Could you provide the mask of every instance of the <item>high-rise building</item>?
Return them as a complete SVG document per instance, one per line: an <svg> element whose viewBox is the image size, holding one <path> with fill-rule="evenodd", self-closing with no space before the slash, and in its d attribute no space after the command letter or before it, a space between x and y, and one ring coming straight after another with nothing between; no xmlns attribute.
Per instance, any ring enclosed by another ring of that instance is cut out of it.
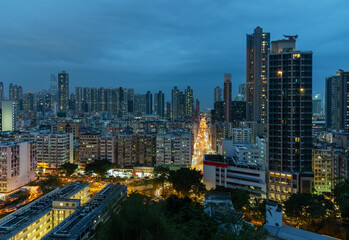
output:
<svg viewBox="0 0 349 240"><path fill-rule="evenodd" d="M16 104L12 101L1 101L0 118L0 131L14 131L16 128Z"/></svg>
<svg viewBox="0 0 349 240"><path fill-rule="evenodd" d="M215 107L215 103L221 101L222 101L222 87L221 89L218 85L214 90L214 99L213 104Z"/></svg>
<svg viewBox="0 0 349 240"><path fill-rule="evenodd" d="M256 121L266 123L267 95L267 71L268 69L267 64L267 60L268 54L270 50L270 33L263 32L263 28L257 27L252 34L247 34L246 38L247 42L247 54L246 59L247 63L246 74L246 90L247 112L246 119L249 121Z"/></svg>
<svg viewBox="0 0 349 240"><path fill-rule="evenodd" d="M34 111L34 105L35 97L33 93L31 92L27 92L29 93L24 94L23 101L23 110L28 111Z"/></svg>
<svg viewBox="0 0 349 240"><path fill-rule="evenodd" d="M101 112L105 112L106 110L106 98L105 89L101 87L101 88L98 89L98 111Z"/></svg>
<svg viewBox="0 0 349 240"><path fill-rule="evenodd" d="M150 91L147 91L146 96L146 114L152 114L152 95Z"/></svg>
<svg viewBox="0 0 349 240"><path fill-rule="evenodd" d="M296 36L290 36L289 39L272 42L272 51L269 55L268 90L268 141L269 177L269 197L273 200L282 201L288 198L290 194L300 192L311 193L312 189L312 179L313 175L312 170L312 52L295 51Z"/></svg>
<svg viewBox="0 0 349 240"><path fill-rule="evenodd" d="M189 88L191 87L189 85L186 90L185 88L185 114L186 118L191 118L193 116L194 110L194 102L193 93L193 89Z"/></svg>
<svg viewBox="0 0 349 240"><path fill-rule="evenodd" d="M4 99L4 89L3 82L0 82L0 101L3 101Z"/></svg>
<svg viewBox="0 0 349 240"><path fill-rule="evenodd" d="M75 111L79 113L83 112L82 111L83 94L82 88L80 87L76 87L75 90Z"/></svg>
<svg viewBox="0 0 349 240"><path fill-rule="evenodd" d="M170 102L166 102L166 119L170 120L171 118L172 120L172 114L171 103Z"/></svg>
<svg viewBox="0 0 349 240"><path fill-rule="evenodd" d="M91 88L91 111L92 113L96 113L98 110L98 92L96 88Z"/></svg>
<svg viewBox="0 0 349 240"><path fill-rule="evenodd" d="M230 73L224 73L224 96L225 110L224 114L225 116L225 121L230 122L231 120L231 110L232 92L232 85L231 78L232 74Z"/></svg>
<svg viewBox="0 0 349 240"><path fill-rule="evenodd" d="M16 142L0 143L0 168L1 166L0 192L10 192L23 186L27 184L35 179L35 171L37 166L36 149L36 145L34 141L27 141L23 142Z"/></svg>
<svg viewBox="0 0 349 240"><path fill-rule="evenodd" d="M144 94L135 94L134 97L134 112L140 115L141 114L145 114L146 110L146 95Z"/></svg>
<svg viewBox="0 0 349 240"><path fill-rule="evenodd" d="M62 112L68 112L69 110L69 74L64 71L60 72L62 73L58 73L58 101L59 111Z"/></svg>
<svg viewBox="0 0 349 240"><path fill-rule="evenodd" d="M134 111L134 89L128 89L127 92L127 101L128 111L129 113L133 113Z"/></svg>
<svg viewBox="0 0 349 240"><path fill-rule="evenodd" d="M9 89L9 99L10 101L14 101L16 104L20 104L19 103L23 98L23 91L21 86L14 85L11 83L10 82Z"/></svg>
<svg viewBox="0 0 349 240"><path fill-rule="evenodd" d="M337 130L344 130L349 131L349 73L342 70L339 70L335 76L329 77L326 78L326 96L325 100L326 106L326 127Z"/></svg>
<svg viewBox="0 0 349 240"><path fill-rule="evenodd" d="M38 168L42 168L42 170L54 169L58 169L62 164L69 162L73 162L73 133L41 133L36 136Z"/></svg>
<svg viewBox="0 0 349 240"><path fill-rule="evenodd" d="M154 113L158 115L162 118L164 118L165 114L164 99L164 93L161 92L163 91L159 91L159 92L154 94Z"/></svg>
<svg viewBox="0 0 349 240"><path fill-rule="evenodd" d="M177 87L176 85L172 91L172 119L178 119L179 117L179 110L180 96L180 92Z"/></svg>
<svg viewBox="0 0 349 240"><path fill-rule="evenodd" d="M91 106L91 97L90 88L85 87L83 90L83 94L82 107L82 111L86 113L89 112L90 112Z"/></svg>
<svg viewBox="0 0 349 240"><path fill-rule="evenodd" d="M323 113L322 104L322 96L320 94L316 94L313 98L312 100L312 104L313 114L321 114Z"/></svg>

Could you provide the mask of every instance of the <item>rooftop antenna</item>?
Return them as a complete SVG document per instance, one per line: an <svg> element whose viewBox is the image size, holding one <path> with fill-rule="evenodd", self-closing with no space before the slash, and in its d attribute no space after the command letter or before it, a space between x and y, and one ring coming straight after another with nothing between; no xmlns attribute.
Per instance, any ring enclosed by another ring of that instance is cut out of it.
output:
<svg viewBox="0 0 349 240"><path fill-rule="evenodd" d="M289 39L290 40L294 40L298 38L298 35L283 35L284 37Z"/></svg>

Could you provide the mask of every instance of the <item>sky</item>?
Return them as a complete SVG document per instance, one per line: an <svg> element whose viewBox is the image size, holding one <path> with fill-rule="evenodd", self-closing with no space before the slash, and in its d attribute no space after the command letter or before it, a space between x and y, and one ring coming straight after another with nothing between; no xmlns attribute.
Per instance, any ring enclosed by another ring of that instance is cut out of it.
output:
<svg viewBox="0 0 349 240"><path fill-rule="evenodd" d="M238 93L238 85L246 81L246 34L251 33L258 25L271 34L271 40L283 39L283 34L298 34L296 49L313 51L313 93L324 93L325 77L334 75L338 69L349 70L349 1L345 0L281 0L159 0L36 0L26 1L13 0L0 2L0 80L5 86L5 96L8 96L8 84L13 83L23 86L24 92L49 89L50 74L66 70L70 76L70 92L74 91L75 87L117 87L134 88L136 93L144 93L148 90L165 92L165 98L169 102L171 89L175 86L182 90L188 86L194 89L194 97L200 99L202 110L213 105L213 89L217 86L223 87L223 75L227 72L232 72L233 96Z"/></svg>

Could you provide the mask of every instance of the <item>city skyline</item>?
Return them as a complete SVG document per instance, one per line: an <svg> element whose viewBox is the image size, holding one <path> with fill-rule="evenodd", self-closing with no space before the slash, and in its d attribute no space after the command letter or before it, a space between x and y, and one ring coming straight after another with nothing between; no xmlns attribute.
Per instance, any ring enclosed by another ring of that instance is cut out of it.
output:
<svg viewBox="0 0 349 240"><path fill-rule="evenodd" d="M193 88L204 109L213 106L210 90L218 86L223 87L222 77L225 72L232 72L233 97L237 94L239 84L244 83L246 78L245 53L246 44L245 36L258 26L271 33L271 40L281 39L283 34L298 34L297 48L314 51L314 84L314 93L324 94L325 78L340 69L347 69L345 58L349 50L345 46L346 41L344 16L347 8L342 1L314 5L315 1L303 3L304 8L298 8L299 0L285 5L273 1L272 8L265 7L266 3L245 3L239 2L211 3L200 5L201 10L194 15L187 14L200 6L193 2L179 2L174 6L170 4L142 3L135 8L135 2L117 3L107 1L97 4L83 4L67 2L51 3L36 1L19 9L15 3L7 3L7 11L2 16L4 22L11 21L11 29L4 25L1 29L3 33L1 46L2 74L5 88L11 83L23 86L24 92L43 90L49 88L51 74L66 70L70 75L70 89L77 87L118 87L133 88L140 93L163 91L165 96L169 96L173 86L183 89L189 85ZM300 17L289 22L296 9ZM334 13L327 12L327 9L342 7ZM65 11L61 18L59 8L65 5ZM259 4L263 4L265 11L258 12ZM25 22L12 18L19 14ZM327 15L326 23L322 22L322 15ZM274 18L278 18L278 25L273 24Z"/></svg>

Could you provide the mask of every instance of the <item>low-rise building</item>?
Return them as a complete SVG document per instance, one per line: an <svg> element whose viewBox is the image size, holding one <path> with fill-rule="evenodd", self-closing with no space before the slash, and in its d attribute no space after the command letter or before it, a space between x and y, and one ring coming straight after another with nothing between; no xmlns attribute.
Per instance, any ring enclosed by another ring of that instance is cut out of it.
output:
<svg viewBox="0 0 349 240"><path fill-rule="evenodd" d="M42 240L59 240L63 239L68 240L77 240L84 239L93 238L94 230L98 224L104 221L109 217L110 211L116 212L120 210L121 204L127 196L127 190L126 186L118 184L117 185L109 184L99 192L87 203L83 207L79 208L46 236Z"/></svg>
<svg viewBox="0 0 349 240"><path fill-rule="evenodd" d="M203 179L207 189L213 189L218 186L222 186L227 188L238 189L242 189L246 190L250 192L252 196L266 198L266 190L265 173L263 165L259 163L242 161L237 161L231 157L227 157L220 155L204 155L203 166L204 175Z"/></svg>
<svg viewBox="0 0 349 240"><path fill-rule="evenodd" d="M76 205L85 203L89 198L89 185L85 183L77 182L68 185L60 189L56 189L29 204L6 216L0 219L0 239L7 239L11 240L20 239L41 239L54 228L79 207Z"/></svg>

